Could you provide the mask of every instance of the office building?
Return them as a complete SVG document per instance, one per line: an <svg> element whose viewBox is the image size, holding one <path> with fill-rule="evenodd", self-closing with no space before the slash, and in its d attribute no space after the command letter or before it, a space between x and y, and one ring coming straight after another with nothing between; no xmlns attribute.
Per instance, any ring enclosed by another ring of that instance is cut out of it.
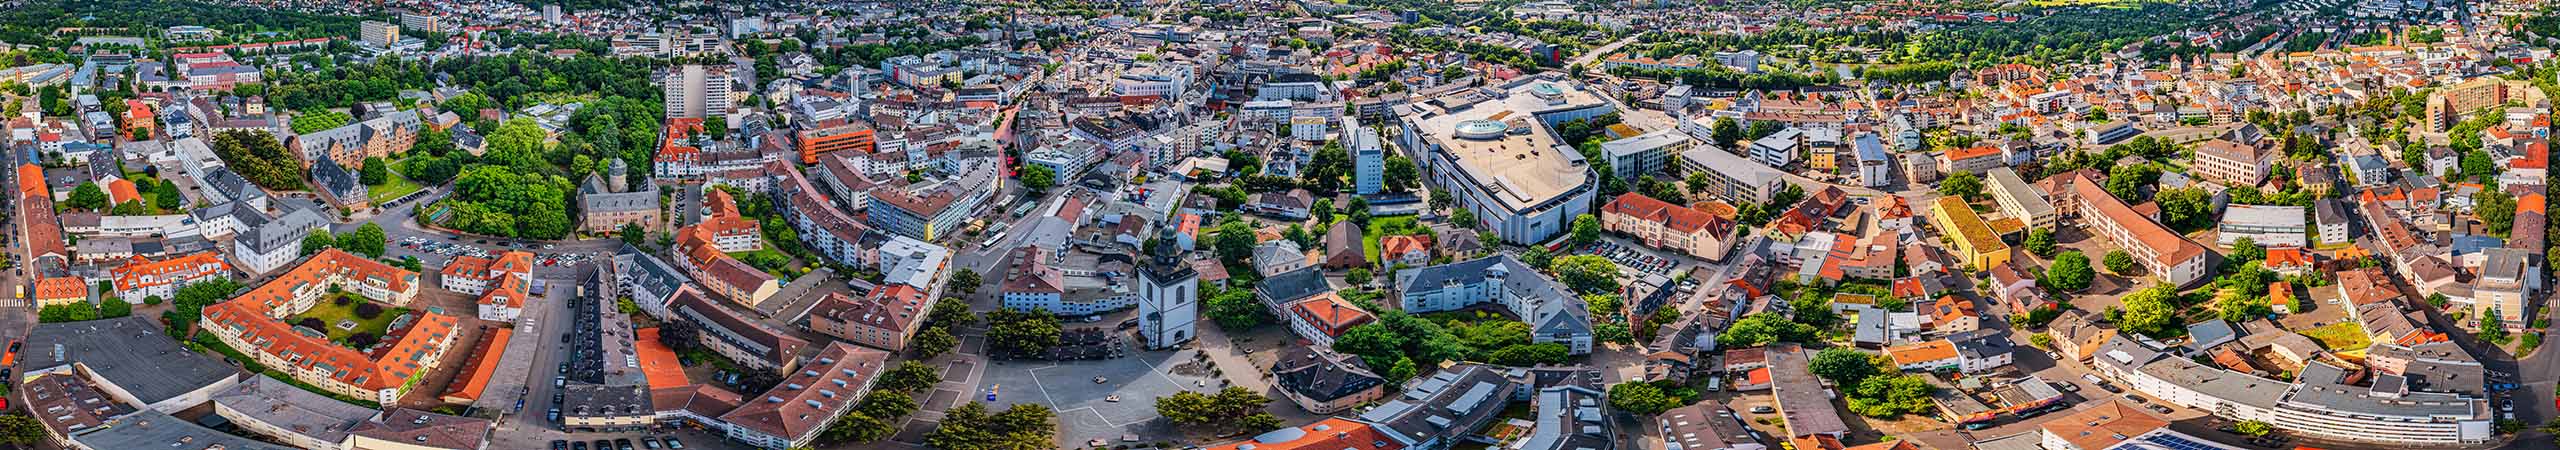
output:
<svg viewBox="0 0 2560 450"><path fill-rule="evenodd" d="M2022 179L2014 169L2007 167L1997 167L1988 171L1990 184L1989 191L2003 215L2020 220L2033 229L2052 229L2057 219L2052 203L2044 192Z"/></svg>
<svg viewBox="0 0 2560 450"><path fill-rule="evenodd" d="M1680 154L1690 149L1695 142L1686 135L1675 129L1664 129L1603 143L1601 153L1608 159L1615 176L1632 182L1646 175L1655 175L1656 179L1669 180L1658 173L1663 171L1673 155Z"/></svg>
<svg viewBox="0 0 2560 450"><path fill-rule="evenodd" d="M1708 182L1706 188L1690 194L1706 196L1702 200L1711 199L1731 204L1752 203L1765 204L1779 191L1786 182L1782 173L1776 169L1711 146L1700 145L1679 154L1682 180L1693 174L1704 174Z"/></svg>

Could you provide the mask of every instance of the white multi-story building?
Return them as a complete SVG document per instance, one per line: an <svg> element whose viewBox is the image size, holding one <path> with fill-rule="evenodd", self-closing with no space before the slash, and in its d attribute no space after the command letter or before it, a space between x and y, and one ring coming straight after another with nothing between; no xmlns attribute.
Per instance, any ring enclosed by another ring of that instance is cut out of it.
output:
<svg viewBox="0 0 2560 450"><path fill-rule="evenodd" d="M1457 205L1475 212L1481 226L1507 243L1539 243L1567 230L1575 217L1589 212L1599 187L1588 162L1553 135L1554 124L1615 112L1612 104L1577 83L1553 74L1541 74L1486 88L1454 91L1434 99L1416 101L1402 109L1400 147L1424 156L1418 163L1441 186L1447 186Z"/></svg>
<svg viewBox="0 0 2560 450"><path fill-rule="evenodd" d="M2374 375L2371 386L2350 385L2350 371L2323 361L2307 362L2291 384L2205 365L2185 357L2166 354L2120 335L2102 346L2094 359L2099 372L2117 378L2134 389L2166 403L2208 412L2225 419L2266 422L2281 431L2324 439L2385 445L2458 446L2487 442L2494 438L2494 413L2487 401L2467 394L2414 391L2411 381L2397 374Z"/></svg>
<svg viewBox="0 0 2560 450"><path fill-rule="evenodd" d="M2005 166L1992 168L1987 172L1991 183L1989 191L2003 215L2023 221L2033 229L2050 229L2055 225L2057 217L2052 203L2046 194L2025 181L2015 170Z"/></svg>
<svg viewBox="0 0 2560 450"><path fill-rule="evenodd" d="M1370 195L1378 193L1384 189L1383 170L1385 151L1376 130L1361 127L1356 116L1347 116L1342 118L1345 136L1342 141L1351 154L1354 164L1354 192L1361 195Z"/></svg>
<svg viewBox="0 0 2560 450"><path fill-rule="evenodd" d="M1052 145L1044 145L1023 156L1026 163L1047 168L1052 171L1060 185L1066 184L1080 176L1095 163L1099 161L1103 153L1100 145L1092 141L1081 139L1067 139Z"/></svg>
<svg viewBox="0 0 2560 450"><path fill-rule="evenodd" d="M1755 161L1774 167L1784 167L1794 162L1804 146L1804 133L1801 129L1788 128L1751 142L1749 148L1751 158Z"/></svg>
<svg viewBox="0 0 2560 450"><path fill-rule="evenodd" d="M732 79L729 66L710 66L694 64L688 64L666 69L660 73L666 118L725 118L730 111L730 94Z"/></svg>
<svg viewBox="0 0 2560 450"><path fill-rule="evenodd" d="M1406 312L1416 314L1455 310L1486 303L1504 306L1531 326L1533 342L1565 344L1573 355L1589 354L1593 347L1593 332L1587 304L1561 284L1544 276L1504 252L1493 256L1446 264L1401 270L1396 273L1395 292L1400 293L1399 306Z"/></svg>

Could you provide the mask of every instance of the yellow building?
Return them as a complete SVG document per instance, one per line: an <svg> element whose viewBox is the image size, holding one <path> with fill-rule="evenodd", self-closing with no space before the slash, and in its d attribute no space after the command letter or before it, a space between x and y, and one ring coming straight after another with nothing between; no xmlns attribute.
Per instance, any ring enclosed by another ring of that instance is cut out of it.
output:
<svg viewBox="0 0 2560 450"><path fill-rule="evenodd" d="M1985 269L2006 263L2011 253L2008 246L2002 242L1988 224L1959 197L1941 197L1931 205L1932 224L1954 244L1954 254L1975 270Z"/></svg>

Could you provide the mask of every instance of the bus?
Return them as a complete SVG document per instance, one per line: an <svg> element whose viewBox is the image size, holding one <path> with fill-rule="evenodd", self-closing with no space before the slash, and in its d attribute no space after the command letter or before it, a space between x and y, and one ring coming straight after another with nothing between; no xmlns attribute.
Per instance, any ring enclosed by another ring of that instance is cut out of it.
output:
<svg viewBox="0 0 2560 450"><path fill-rule="evenodd" d="M992 248L999 242L1005 238L1007 234L1006 232L998 232L992 236L992 237L981 244L981 248Z"/></svg>

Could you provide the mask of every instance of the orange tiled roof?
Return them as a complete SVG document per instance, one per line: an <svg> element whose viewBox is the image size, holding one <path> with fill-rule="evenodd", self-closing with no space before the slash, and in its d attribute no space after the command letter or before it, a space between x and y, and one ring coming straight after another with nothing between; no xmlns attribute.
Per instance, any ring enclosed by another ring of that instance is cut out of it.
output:
<svg viewBox="0 0 2560 450"><path fill-rule="evenodd" d="M1954 359L1958 356L1956 349L1950 342L1943 340L1935 340L1924 342L1891 347L1884 350L1898 365L1906 365L1945 360Z"/></svg>
<svg viewBox="0 0 2560 450"><path fill-rule="evenodd" d="M112 269L117 289L124 290L186 282L228 272L230 266L214 251L204 251L162 261L153 261L144 256L136 255L126 264Z"/></svg>
<svg viewBox="0 0 2560 450"><path fill-rule="evenodd" d="M1374 320L1370 314L1357 308L1333 293L1327 292L1310 299L1298 302L1292 308L1292 313L1309 322L1329 330L1346 331L1350 328Z"/></svg>
<svg viewBox="0 0 2560 450"><path fill-rule="evenodd" d="M489 332L475 348L474 357L466 370L468 377L448 388L443 397L477 400L482 394L503 359L508 342L512 335L512 329L503 327L490 327Z"/></svg>
<svg viewBox="0 0 2560 450"><path fill-rule="evenodd" d="M1430 247L1430 240L1429 236L1413 235L1401 235L1382 238L1380 242L1384 256L1401 256L1416 251L1427 251Z"/></svg>
<svg viewBox="0 0 2560 450"><path fill-rule="evenodd" d="M653 390L680 387L690 384L684 372L685 368L672 349L659 340L659 328L651 327L635 330L634 348L647 381Z"/></svg>
<svg viewBox="0 0 2560 450"><path fill-rule="evenodd" d="M455 331L460 319L449 315L421 312L412 325L383 339L387 344L368 354L300 333L281 320L300 311L285 310L298 294L338 284L378 285L393 292L409 291L418 274L336 249L327 249L244 295L204 308L203 322L228 329L253 345L237 350L272 355L291 361L295 371L317 371L332 379L368 390L394 389L428 368L420 363L438 351L437 343Z"/></svg>

